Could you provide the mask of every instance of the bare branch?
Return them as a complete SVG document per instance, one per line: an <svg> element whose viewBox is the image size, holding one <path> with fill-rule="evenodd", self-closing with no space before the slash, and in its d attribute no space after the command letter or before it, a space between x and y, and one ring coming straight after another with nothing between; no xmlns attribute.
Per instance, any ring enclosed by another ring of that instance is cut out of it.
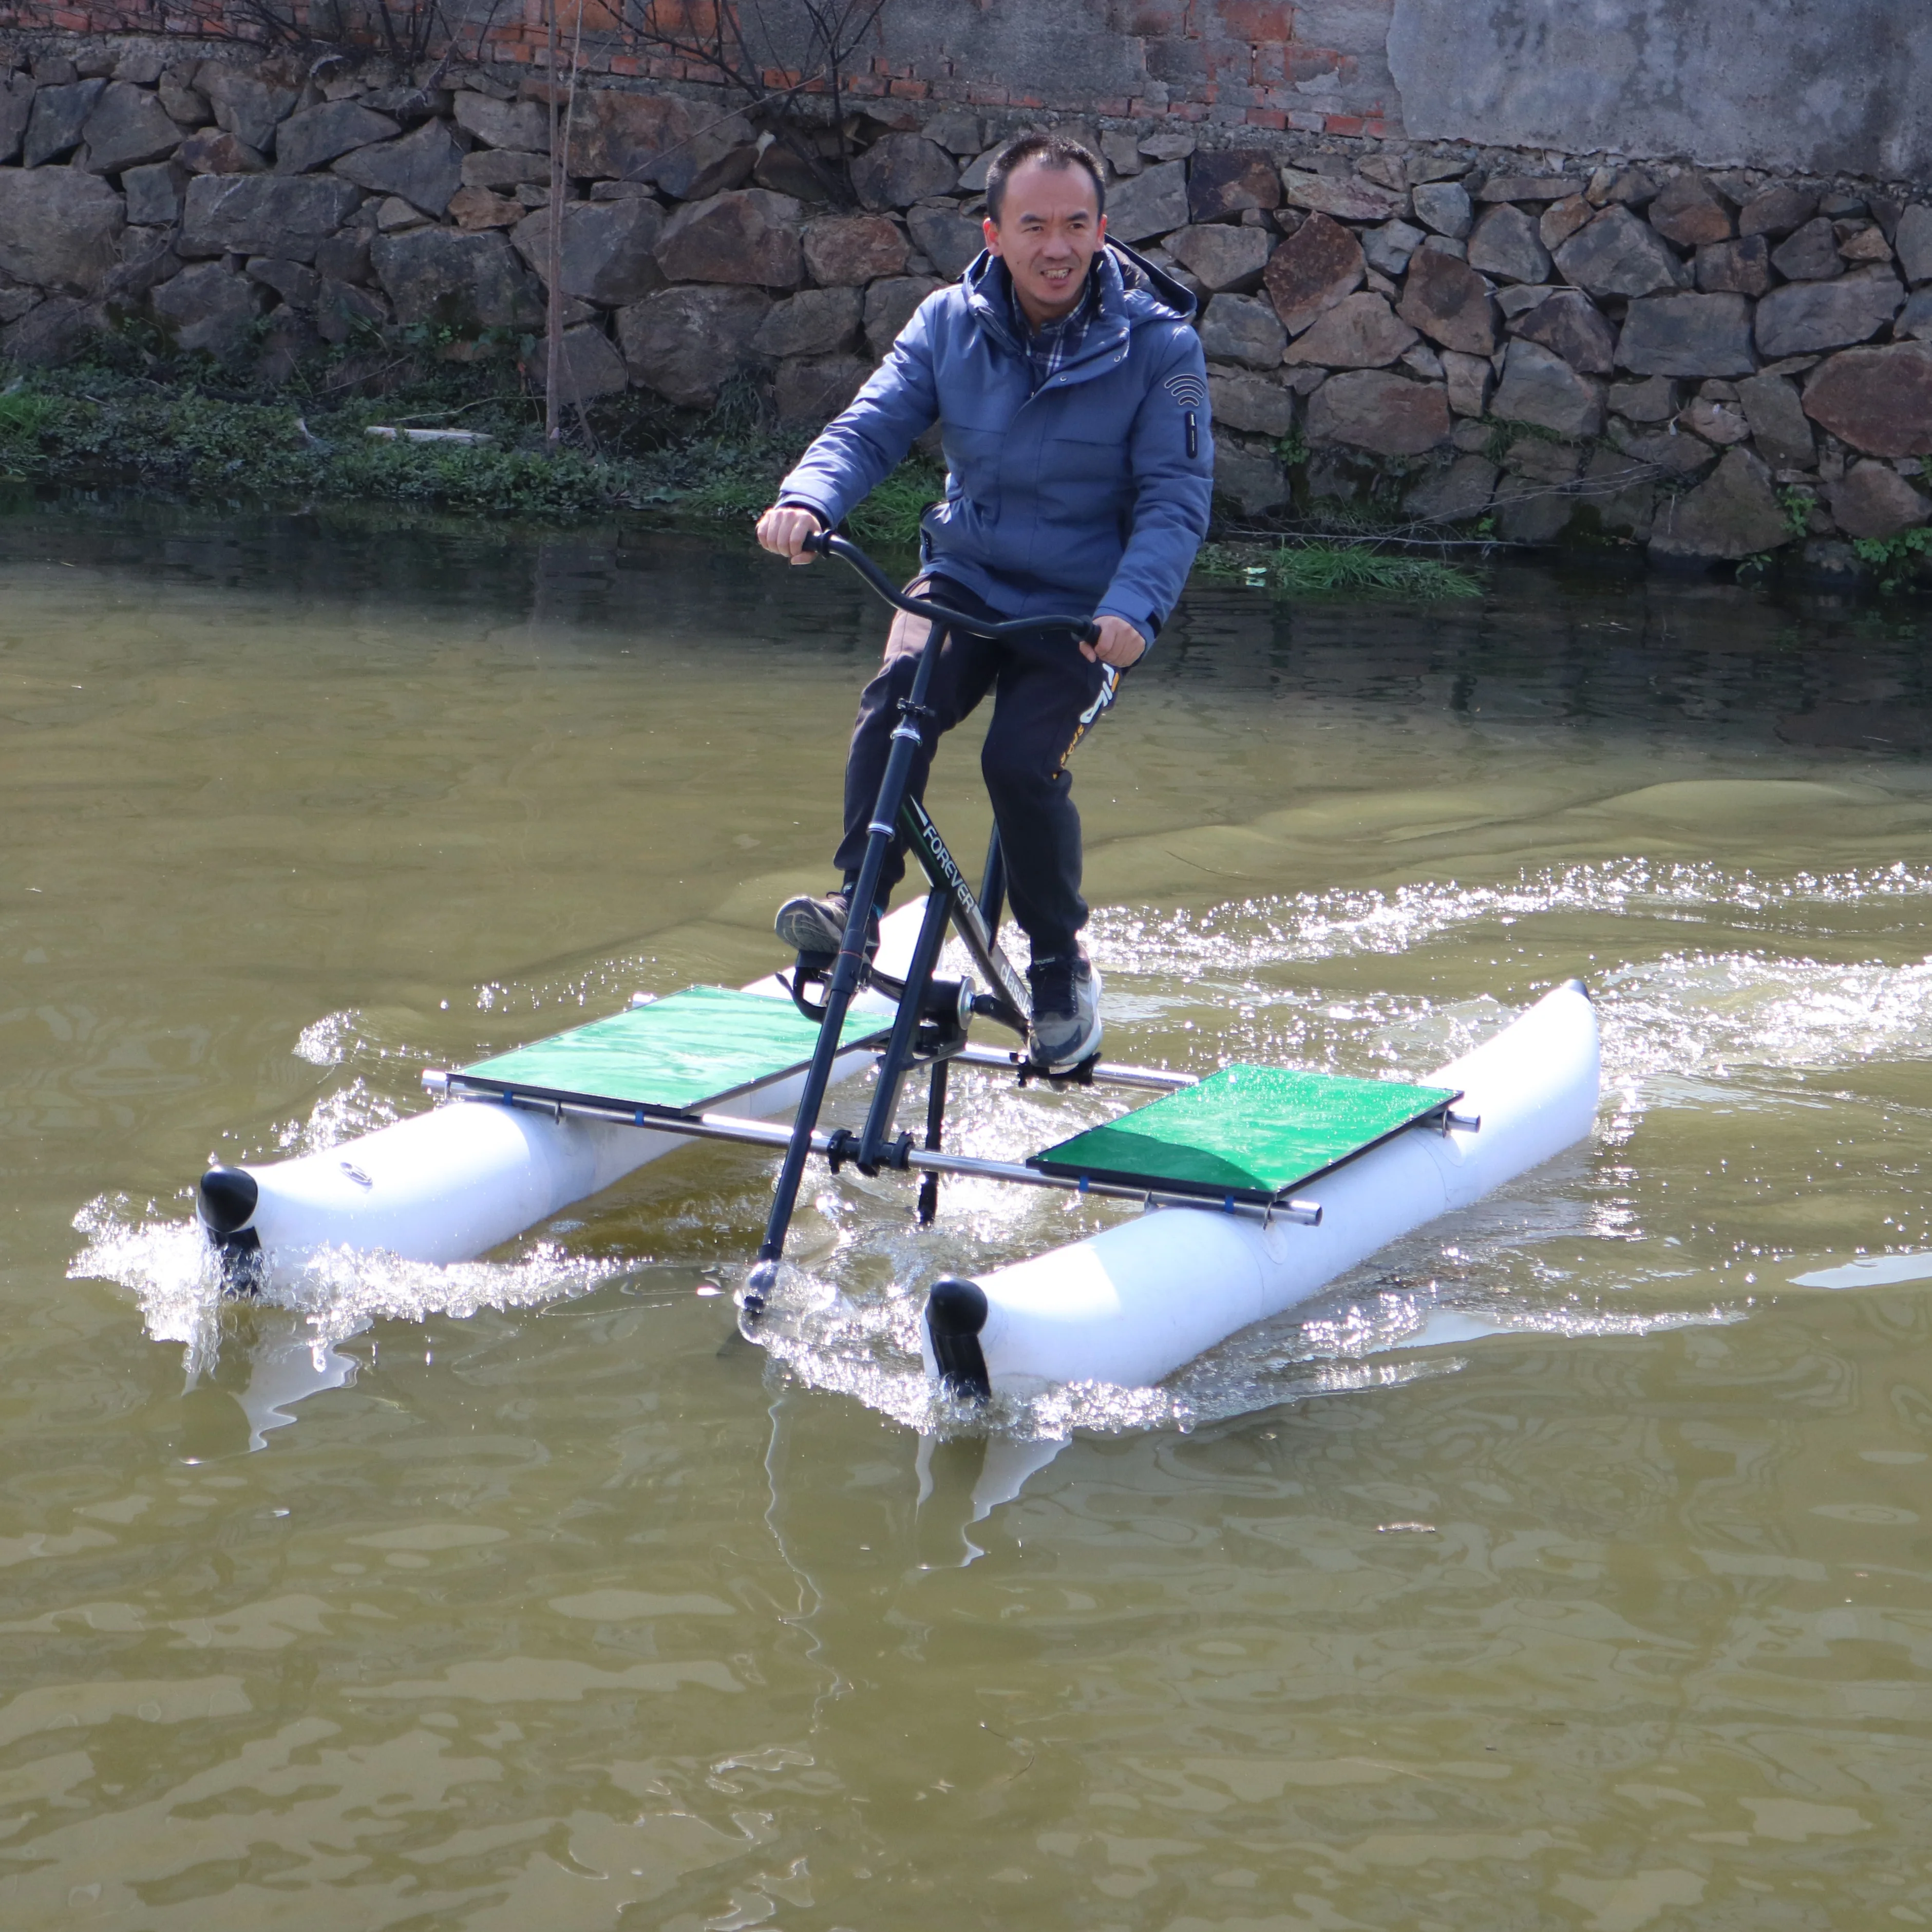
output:
<svg viewBox="0 0 1932 1932"><path fill-rule="evenodd" d="M163 0L164 25L181 24L200 38L233 40L307 53L364 52L374 46L406 68L414 68L440 49L446 60L456 44L457 32L446 14L442 0L334 0L311 7L303 0ZM502 0L493 0L490 22ZM488 22L478 35L479 51Z"/></svg>
<svg viewBox="0 0 1932 1932"><path fill-rule="evenodd" d="M850 149L844 130L844 80L856 56L873 34L890 0L796 0L768 10L764 0L625 0L624 22L632 39L666 57L709 70L719 84L748 102L767 129L842 200L850 200ZM839 140L838 164L832 168L810 136L828 121ZM824 104L824 118L806 111L804 100L815 94Z"/></svg>

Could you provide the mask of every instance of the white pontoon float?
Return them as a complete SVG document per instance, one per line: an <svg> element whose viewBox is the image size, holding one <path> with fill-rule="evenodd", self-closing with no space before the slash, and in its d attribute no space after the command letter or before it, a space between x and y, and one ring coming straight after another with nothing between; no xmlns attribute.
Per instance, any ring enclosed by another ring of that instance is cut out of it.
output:
<svg viewBox="0 0 1932 1932"><path fill-rule="evenodd" d="M920 1222L930 1224L945 1174L1068 1190L1138 1204L1140 1218L973 1281L940 1280L928 1293L922 1344L928 1373L958 1394L979 1398L1084 1379L1135 1385L1156 1381L1238 1329L1292 1307L1391 1240L1476 1199L1583 1137L1594 1119L1600 1083L1595 1016L1581 981L1561 986L1485 1045L1413 1085L1240 1064L1196 1076L1093 1060L1050 1071L968 1039L972 1019L983 1016L1025 1036L1026 988L997 941L1002 872L996 836L977 896L908 784L934 653L928 648L902 714L842 950L742 990L690 988L461 1069L424 1076L445 1105L345 1144L292 1161L212 1169L199 1183L197 1210L233 1291L252 1293L278 1263L341 1245L440 1264L475 1257L692 1138L765 1148L782 1158L765 1240L737 1299L753 1330L771 1293L807 1162L920 1174ZM953 1066L1156 1093L1161 1096L1017 1162L980 1159L943 1148L948 1076ZM895 831L916 854L932 885L926 902L888 920L876 958L868 956L864 917ZM891 602L941 625L995 632L1049 626L1082 633L1084 620L1061 617L993 626L902 595L844 538L815 540L860 567ZM829 1085L871 1066L878 1077L864 1128L821 1130L818 1119ZM955 927L992 990L934 975L949 928ZM902 1088L915 1069L928 1074L923 1144L896 1127Z"/></svg>

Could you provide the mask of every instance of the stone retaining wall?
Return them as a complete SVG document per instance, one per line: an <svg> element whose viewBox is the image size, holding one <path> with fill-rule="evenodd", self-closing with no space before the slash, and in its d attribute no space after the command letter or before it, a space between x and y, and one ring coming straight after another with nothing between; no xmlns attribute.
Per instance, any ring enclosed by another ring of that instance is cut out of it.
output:
<svg viewBox="0 0 1932 1932"><path fill-rule="evenodd" d="M1542 157L1460 146L1100 120L1067 124L1106 158L1112 232L1153 254L1201 291L1225 502L1251 522L1368 498L1427 531L1483 526L1522 542L1587 537L1646 545L1656 558L1736 559L1804 544L1814 566L1850 566L1845 539L1892 538L1928 516L1918 462L1932 448L1932 208L1870 183L1608 164L1559 174ZM22 363L59 360L118 313L145 316L183 349L274 372L316 344L400 328L463 356L490 334L541 332L549 220L543 81L502 67L448 70L427 90L376 64L304 68L243 52L126 38L0 50L0 352ZM731 376L752 378L784 423L815 426L849 398L920 299L971 257L991 147L1035 116L902 104L862 120L856 208L832 206L806 167L718 101L606 86L579 95L563 251L568 381L581 402L637 388L702 410Z"/></svg>

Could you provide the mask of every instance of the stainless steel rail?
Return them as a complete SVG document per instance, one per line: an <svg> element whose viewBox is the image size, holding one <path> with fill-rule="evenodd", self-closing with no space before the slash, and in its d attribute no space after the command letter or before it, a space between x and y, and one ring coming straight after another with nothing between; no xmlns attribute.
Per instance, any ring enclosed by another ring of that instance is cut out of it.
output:
<svg viewBox="0 0 1932 1932"><path fill-rule="evenodd" d="M1160 1091L1174 1091L1199 1084L1199 1076L1102 1061L1093 1066L1092 1077L1094 1082ZM1018 1072L1029 1064L1025 1054L1021 1051L968 1046L950 1057L954 1064ZM1031 1077L1043 1080L1048 1077L1035 1071Z"/></svg>
<svg viewBox="0 0 1932 1932"><path fill-rule="evenodd" d="M1046 1174L1024 1165L914 1147L904 1150L905 1166L912 1170L983 1179L1138 1203L1145 1208L1184 1208L1227 1214L1265 1223L1277 1220L1312 1227L1321 1225L1323 1210L1318 1203L1300 1201L1267 1204L1234 1201ZM484 1082L466 1083L460 1076L431 1069L423 1076L424 1086L458 1097L518 1107L559 1118L572 1118L658 1131L680 1137L781 1150L790 1145L794 1130L787 1125L722 1114L692 1116L658 1114L615 1104L504 1094ZM811 1136L810 1151L821 1156L848 1160L852 1138L820 1130Z"/></svg>

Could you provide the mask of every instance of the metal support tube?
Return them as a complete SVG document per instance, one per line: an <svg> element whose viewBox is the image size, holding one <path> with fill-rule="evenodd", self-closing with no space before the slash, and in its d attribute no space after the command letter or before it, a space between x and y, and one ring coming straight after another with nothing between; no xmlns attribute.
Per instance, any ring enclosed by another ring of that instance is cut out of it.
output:
<svg viewBox="0 0 1932 1932"><path fill-rule="evenodd" d="M938 1153L942 1147L944 1119L947 1095L950 1061L940 1058L932 1064L929 1078L925 1149ZM922 1178L917 1200L916 1218L919 1226L931 1226L937 1216L939 1177L936 1172L927 1172Z"/></svg>
<svg viewBox="0 0 1932 1932"><path fill-rule="evenodd" d="M1101 1061L1094 1064L1090 1076L1095 1084L1108 1084L1162 1092L1178 1090L1199 1084L1199 1077L1191 1074ZM1018 1051L968 1046L950 1057L962 1064L1016 1072L1029 1064L1025 1054Z"/></svg>
<svg viewBox="0 0 1932 1932"><path fill-rule="evenodd" d="M978 1178L1139 1203L1148 1208L1182 1208L1228 1213L1264 1222L1278 1220L1312 1226L1320 1225L1322 1210L1319 1204L1306 1202L1267 1204L1234 1201L1046 1174L1025 1165L909 1146L895 1155L907 1168L921 1172ZM816 1131L802 1136L796 1128L729 1114L677 1115L656 1114L615 1105L511 1096L507 1100L491 1096L488 1103L525 1107L560 1118L566 1116L638 1126L681 1137L774 1149L805 1148L808 1154L826 1156L838 1150L842 1159L854 1159L857 1142L848 1130Z"/></svg>
<svg viewBox="0 0 1932 1932"><path fill-rule="evenodd" d="M969 954L988 979L988 1003L975 1008L1024 1036L1028 1033L1030 997L1027 982L1004 953L964 874L921 802L908 795L900 800L900 820L908 847L934 889L948 891L952 900L952 919Z"/></svg>
<svg viewBox="0 0 1932 1932"><path fill-rule="evenodd" d="M763 1240L743 1293L742 1306L748 1315L756 1316L767 1288L772 1285L809 1154L813 1132L841 1046L844 1021L866 964L868 929L895 821L910 786L914 760L921 742L916 720L922 717L942 638L935 628L920 654L910 694L900 704L902 724L895 730L860 874L852 892L848 923L827 988L818 1038L778 1176ZM909 986L906 998L917 1004L917 989Z"/></svg>
<svg viewBox="0 0 1932 1932"><path fill-rule="evenodd" d="M989 936L996 940L1004 913L1005 895L1005 863L997 824L990 834L979 898Z"/></svg>
<svg viewBox="0 0 1932 1932"><path fill-rule="evenodd" d="M1049 1174L1021 1164L955 1154L932 1154L916 1148L908 1151L909 1166L963 1178L978 1178L1103 1198L1139 1202L1146 1208L1184 1208L1208 1211L1221 1211L1264 1222L1280 1220L1308 1226L1319 1226L1323 1211L1318 1203L1299 1201L1268 1204L1222 1199Z"/></svg>
<svg viewBox="0 0 1932 1932"><path fill-rule="evenodd" d="M1117 1085L1131 1089L1165 1092L1180 1090L1200 1083L1198 1076L1180 1072L1102 1061L1096 1063L1090 1076L1094 1084ZM968 1045L946 1056L948 1061L982 1069L1016 1073L1028 1064L1025 1054L1018 1050ZM424 1087L431 1092L447 1091L452 1076L445 1070L425 1070L422 1077ZM1449 1126L1468 1130L1480 1125L1479 1121L1458 1114L1448 1117ZM478 1097L496 1097L484 1090L488 1082L478 1084Z"/></svg>
<svg viewBox="0 0 1932 1932"><path fill-rule="evenodd" d="M909 1066L920 1020L922 998L945 940L951 904L950 894L936 888L928 894L922 925L886 1049L877 1064L874 1094L862 1134L859 1162L863 1172L875 1171L892 1129L904 1078Z"/></svg>

